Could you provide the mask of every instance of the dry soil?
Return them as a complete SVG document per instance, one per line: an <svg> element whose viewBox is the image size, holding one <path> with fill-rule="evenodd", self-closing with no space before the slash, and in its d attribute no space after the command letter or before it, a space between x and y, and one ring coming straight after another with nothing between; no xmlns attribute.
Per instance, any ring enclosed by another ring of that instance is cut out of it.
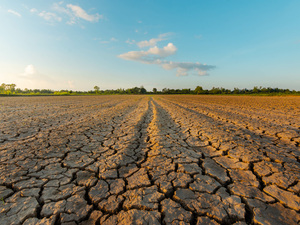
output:
<svg viewBox="0 0 300 225"><path fill-rule="evenodd" d="M64 97L0 97L0 224L22 224L26 225L47 224L83 225L90 224L249 224L299 224L300 218L300 146L300 97L258 97L214 96L68 96Z"/></svg>

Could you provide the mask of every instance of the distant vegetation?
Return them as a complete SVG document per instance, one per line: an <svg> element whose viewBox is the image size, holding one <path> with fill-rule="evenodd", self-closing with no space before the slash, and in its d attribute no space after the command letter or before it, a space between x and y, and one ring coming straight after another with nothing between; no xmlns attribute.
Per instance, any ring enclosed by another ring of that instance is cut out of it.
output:
<svg viewBox="0 0 300 225"><path fill-rule="evenodd" d="M143 86L126 89L106 90L102 90L97 86L94 87L94 90L86 91L79 91L65 90L55 91L48 89L29 89L25 88L24 90L17 88L15 84L6 84L2 83L0 87L0 95L4 96L11 95L103 95L126 94L185 94L208 95L300 95L300 91L286 89L258 87L254 87L253 89L243 89L235 88L232 90L223 88L215 87L209 90L205 89L198 85L194 90L190 89L175 89L163 88L162 91L158 91L156 87L151 91L147 91Z"/></svg>

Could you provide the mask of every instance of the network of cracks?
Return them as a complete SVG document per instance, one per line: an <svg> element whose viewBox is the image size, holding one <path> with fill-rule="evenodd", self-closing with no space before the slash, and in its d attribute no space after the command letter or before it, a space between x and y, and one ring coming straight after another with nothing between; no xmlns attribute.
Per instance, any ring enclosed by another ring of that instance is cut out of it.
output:
<svg viewBox="0 0 300 225"><path fill-rule="evenodd" d="M85 96L67 97L31 97L1 98L2 109L0 115L0 224L22 224L26 225L49 224L79 225L100 224L232 224L238 225L251 224L300 224L300 147L300 98L286 97L287 98L200 96Z"/></svg>

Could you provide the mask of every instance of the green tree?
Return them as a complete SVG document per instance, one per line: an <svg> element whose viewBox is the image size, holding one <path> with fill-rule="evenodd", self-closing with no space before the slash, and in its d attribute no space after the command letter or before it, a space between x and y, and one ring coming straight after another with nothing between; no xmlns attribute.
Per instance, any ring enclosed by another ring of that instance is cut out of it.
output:
<svg viewBox="0 0 300 225"><path fill-rule="evenodd" d="M199 94L198 95L203 93L203 88L201 86L197 86L194 91L195 94Z"/></svg>
<svg viewBox="0 0 300 225"><path fill-rule="evenodd" d="M239 94L240 92L240 90L239 89L235 87L233 91L233 94Z"/></svg>
<svg viewBox="0 0 300 225"><path fill-rule="evenodd" d="M142 86L141 85L140 92L142 94L146 94L147 92L147 90Z"/></svg>
<svg viewBox="0 0 300 225"><path fill-rule="evenodd" d="M10 91L13 92L15 91L16 84L10 84L9 87Z"/></svg>
<svg viewBox="0 0 300 225"><path fill-rule="evenodd" d="M5 94L6 86L6 84L2 83L0 87L0 92L1 94Z"/></svg>
<svg viewBox="0 0 300 225"><path fill-rule="evenodd" d="M169 89L167 88L163 88L162 91L163 94L167 94L169 91Z"/></svg>
<svg viewBox="0 0 300 225"><path fill-rule="evenodd" d="M100 90L100 87L96 86L94 86L95 93L98 94Z"/></svg>
<svg viewBox="0 0 300 225"><path fill-rule="evenodd" d="M252 91L254 93L259 93L259 90L257 86L255 86Z"/></svg>
<svg viewBox="0 0 300 225"><path fill-rule="evenodd" d="M153 88L153 93L156 94L157 92L157 88Z"/></svg>

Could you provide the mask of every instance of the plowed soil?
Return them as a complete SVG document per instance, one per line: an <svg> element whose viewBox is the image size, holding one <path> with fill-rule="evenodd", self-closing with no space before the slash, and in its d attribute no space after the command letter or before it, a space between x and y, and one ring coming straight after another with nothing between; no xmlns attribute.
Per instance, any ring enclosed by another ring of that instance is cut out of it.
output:
<svg viewBox="0 0 300 225"><path fill-rule="evenodd" d="M101 224L264 224L300 224L300 97L255 97L233 96L67 96L65 97L0 97L0 224L56 224L74 225Z"/></svg>

